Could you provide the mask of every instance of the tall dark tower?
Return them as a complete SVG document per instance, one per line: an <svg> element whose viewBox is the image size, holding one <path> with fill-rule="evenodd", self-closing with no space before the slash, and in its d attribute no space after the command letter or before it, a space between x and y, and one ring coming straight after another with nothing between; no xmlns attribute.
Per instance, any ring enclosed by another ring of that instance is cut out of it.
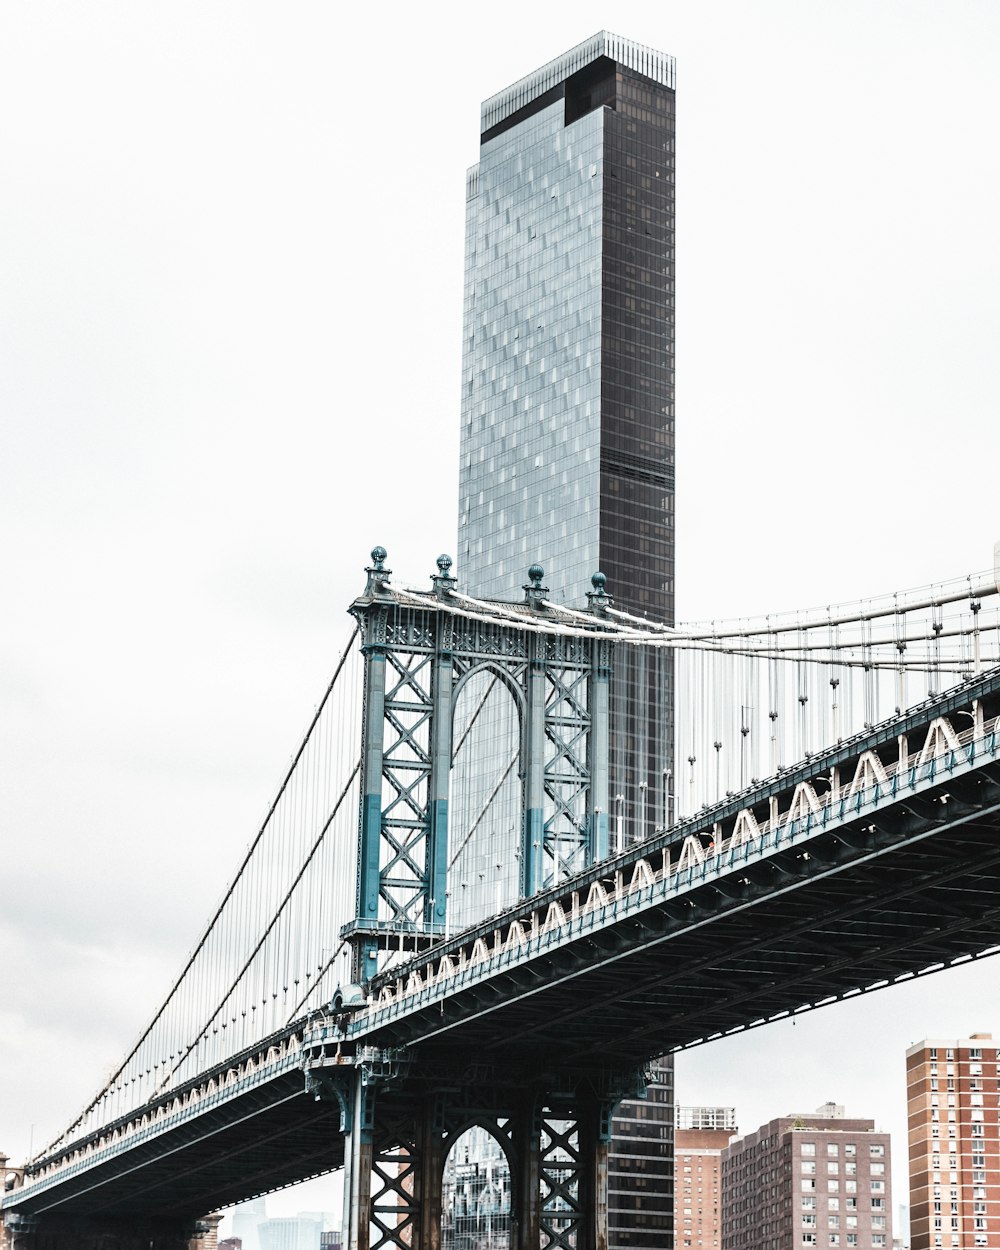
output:
<svg viewBox="0 0 1000 1250"><path fill-rule="evenodd" d="M594 571L605 571L618 610L674 624L674 244L675 68L673 58L603 31L483 102L480 161L468 172L458 562L461 587L477 597L507 599L523 581L527 567L540 559L551 598L578 607ZM670 820L673 735L673 669L666 651L622 661L613 678L610 762L612 847L640 838ZM645 1104L623 1103L616 1118L609 1179L609 1248L672 1246L672 1062L660 1061Z"/></svg>

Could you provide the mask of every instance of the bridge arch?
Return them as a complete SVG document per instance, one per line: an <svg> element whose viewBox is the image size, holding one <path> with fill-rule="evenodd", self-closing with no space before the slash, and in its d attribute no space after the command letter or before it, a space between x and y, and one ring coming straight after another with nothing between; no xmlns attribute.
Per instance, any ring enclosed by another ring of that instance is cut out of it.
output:
<svg viewBox="0 0 1000 1250"><path fill-rule="evenodd" d="M441 1179L441 1250L471 1250L474 1246L487 1250L511 1250L511 1211L516 1208L513 1190L516 1171L509 1140L505 1140L504 1130L480 1117L466 1121L451 1132L446 1139Z"/></svg>
<svg viewBox="0 0 1000 1250"><path fill-rule="evenodd" d="M523 694L503 667L487 661L470 668L456 684L453 706L449 836L447 871L448 912L452 928L463 927L502 910L519 898L519 855L522 832L524 731Z"/></svg>

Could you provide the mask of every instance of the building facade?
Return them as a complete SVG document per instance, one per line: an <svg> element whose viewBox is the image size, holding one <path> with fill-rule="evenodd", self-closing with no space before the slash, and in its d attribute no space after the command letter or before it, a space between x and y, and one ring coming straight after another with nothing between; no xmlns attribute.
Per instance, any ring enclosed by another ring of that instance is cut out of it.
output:
<svg viewBox="0 0 1000 1250"><path fill-rule="evenodd" d="M975 1250L1000 1246L1000 1125L998 1119L998 1052L990 1033L981 1033L967 1039L925 1040L907 1049L906 1059L908 1112L911 1250Z"/></svg>
<svg viewBox="0 0 1000 1250"><path fill-rule="evenodd" d="M674 1177L674 1071L672 1059L664 1057L651 1065L651 1078L644 1099L621 1101L613 1117L608 1169L608 1250L669 1250L672 1245Z"/></svg>
<svg viewBox="0 0 1000 1250"><path fill-rule="evenodd" d="M677 1106L675 1113L674 1157L675 1164L674 1245L681 1250L720 1250L722 1221L721 1154L737 1131L734 1107Z"/></svg>
<svg viewBox="0 0 1000 1250"><path fill-rule="evenodd" d="M843 1108L828 1103L815 1114L790 1116L773 1120L752 1134L733 1142L722 1151L722 1250L797 1250L801 1247L821 1247L834 1250L887 1250L892 1245L891 1154L889 1134L875 1132L873 1120L843 1118Z"/></svg>
<svg viewBox="0 0 1000 1250"><path fill-rule="evenodd" d="M458 571L464 589L479 597L507 599L523 584L528 567L541 560L552 599L583 607L593 573L602 569L619 609L674 623L674 58L603 31L489 99L482 105L480 161L468 172L461 425ZM612 843L629 841L668 821L672 779L672 667L662 650L614 674L611 757Z"/></svg>

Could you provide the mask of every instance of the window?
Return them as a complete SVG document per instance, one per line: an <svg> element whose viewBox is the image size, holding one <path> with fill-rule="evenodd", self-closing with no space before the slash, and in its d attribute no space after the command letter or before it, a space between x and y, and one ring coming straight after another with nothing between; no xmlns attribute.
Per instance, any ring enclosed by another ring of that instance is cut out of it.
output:
<svg viewBox="0 0 1000 1250"><path fill-rule="evenodd" d="M848 1229L853 1229L858 1227L858 1217L855 1215L847 1215L845 1218L845 1224Z"/></svg>
<svg viewBox="0 0 1000 1250"><path fill-rule="evenodd" d="M978 1047L974 1047L969 1049L969 1056L970 1060L982 1060L982 1049Z"/></svg>
<svg viewBox="0 0 1000 1250"><path fill-rule="evenodd" d="M817 1228L817 1217L813 1214L806 1214L802 1216L802 1222L803 1228Z"/></svg>
<svg viewBox="0 0 1000 1250"><path fill-rule="evenodd" d="M870 1158L884 1158L885 1150L884 1144L871 1144L869 1148L869 1154Z"/></svg>
<svg viewBox="0 0 1000 1250"><path fill-rule="evenodd" d="M873 1230L884 1230L886 1227L886 1217L882 1216L873 1216L871 1223Z"/></svg>
<svg viewBox="0 0 1000 1250"><path fill-rule="evenodd" d="M872 1179L870 1183L870 1189L873 1194L884 1192L884 1181Z"/></svg>
<svg viewBox="0 0 1000 1250"><path fill-rule="evenodd" d="M830 1161L827 1165L827 1169L828 1175L832 1175L835 1176L839 1174L839 1163L835 1161Z"/></svg>
<svg viewBox="0 0 1000 1250"><path fill-rule="evenodd" d="M854 1157L856 1154L856 1143L846 1143L844 1149L845 1156L850 1157Z"/></svg>
<svg viewBox="0 0 1000 1250"><path fill-rule="evenodd" d="M830 1197L828 1200L828 1210L833 1211L839 1210L839 1197Z"/></svg>
<svg viewBox="0 0 1000 1250"><path fill-rule="evenodd" d="M803 1157L810 1156L815 1156L816 1152L816 1146L814 1142L801 1142L801 1154Z"/></svg>
<svg viewBox="0 0 1000 1250"><path fill-rule="evenodd" d="M837 1157L839 1153L839 1145L836 1143L828 1143L826 1149L827 1157Z"/></svg>
<svg viewBox="0 0 1000 1250"><path fill-rule="evenodd" d="M838 1215L830 1215L828 1218L828 1228L832 1230L835 1229L839 1229L840 1225L840 1220Z"/></svg>
<svg viewBox="0 0 1000 1250"><path fill-rule="evenodd" d="M834 1247L839 1246L840 1242L839 1234L829 1234L829 1245Z"/></svg>
<svg viewBox="0 0 1000 1250"><path fill-rule="evenodd" d="M848 1233L846 1236L846 1245L849 1247L856 1247L858 1244L858 1235L855 1233Z"/></svg>
<svg viewBox="0 0 1000 1250"><path fill-rule="evenodd" d="M857 1211L857 1197L847 1197L845 1200L845 1206L848 1211Z"/></svg>
<svg viewBox="0 0 1000 1250"><path fill-rule="evenodd" d="M802 1238L802 1244L808 1246L813 1246L817 1245L817 1235L814 1233L803 1233Z"/></svg>
<svg viewBox="0 0 1000 1250"><path fill-rule="evenodd" d="M885 1247L886 1243L886 1234L875 1234L873 1233L871 1241L872 1241L872 1248L878 1248Z"/></svg>
<svg viewBox="0 0 1000 1250"><path fill-rule="evenodd" d="M816 1207L816 1198L811 1196L810 1197L801 1197L801 1206L803 1210L814 1210Z"/></svg>
<svg viewBox="0 0 1000 1250"><path fill-rule="evenodd" d="M801 1182L801 1190L804 1192L808 1192L815 1191L816 1187L815 1179L803 1178Z"/></svg>
<svg viewBox="0 0 1000 1250"><path fill-rule="evenodd" d="M884 1176L885 1172L885 1167L884 1163L872 1163L870 1166L870 1172L872 1176Z"/></svg>
<svg viewBox="0 0 1000 1250"><path fill-rule="evenodd" d="M803 1175L815 1175L816 1171L816 1162L803 1160L801 1164L801 1170Z"/></svg>
<svg viewBox="0 0 1000 1250"><path fill-rule="evenodd" d="M828 1180L828 1194L835 1194L839 1193L839 1181L835 1180Z"/></svg>

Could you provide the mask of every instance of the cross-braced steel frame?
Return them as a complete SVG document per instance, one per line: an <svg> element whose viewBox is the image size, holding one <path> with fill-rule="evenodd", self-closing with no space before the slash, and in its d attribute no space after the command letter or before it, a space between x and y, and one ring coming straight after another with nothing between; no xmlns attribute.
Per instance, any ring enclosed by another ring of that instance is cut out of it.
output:
<svg viewBox="0 0 1000 1250"><path fill-rule="evenodd" d="M432 591L425 595L392 590L384 549L374 549L365 593L349 609L359 623L365 667L361 797L356 917L342 932L353 948L352 980L364 986L379 971L379 952L405 940L411 950L441 938L448 932L448 836L460 841L474 831L449 828L450 788L455 749L453 729L457 694L471 677L484 671L507 688L517 715L518 771L522 793L519 845L508 848L520 863L520 892L525 898L608 855L608 692L614 639L601 623L610 598L601 591L590 596L594 637L544 628L550 613L538 566L532 566L524 604L504 605L504 612L459 613L448 557L440 557Z"/></svg>

